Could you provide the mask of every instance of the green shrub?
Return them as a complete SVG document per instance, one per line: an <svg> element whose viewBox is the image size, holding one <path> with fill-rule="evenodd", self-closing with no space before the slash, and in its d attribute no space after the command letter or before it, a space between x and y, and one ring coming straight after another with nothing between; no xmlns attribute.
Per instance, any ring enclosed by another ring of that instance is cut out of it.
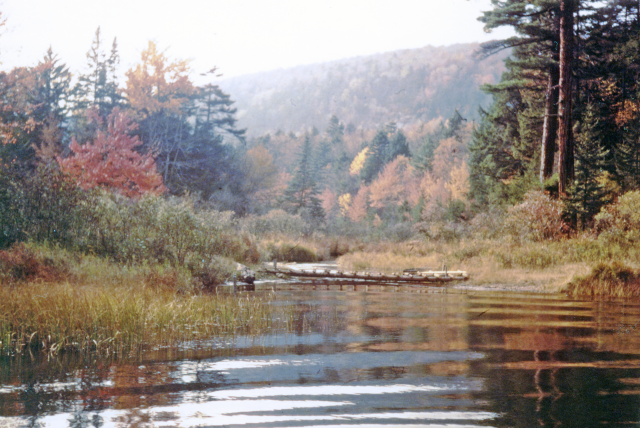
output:
<svg viewBox="0 0 640 428"><path fill-rule="evenodd" d="M508 208L504 224L505 232L526 241L558 240L567 236L570 229L568 225L564 222L562 217L563 211L563 206L560 201L551 199L549 196L538 190L533 190L525 194L523 203Z"/></svg>
<svg viewBox="0 0 640 428"><path fill-rule="evenodd" d="M84 227L87 203L93 195L77 187L74 181L54 166L41 166L35 171L26 171L0 165L0 235L0 248L6 248L15 242L28 240L32 241L58 243L68 246L73 246L77 239L77 232Z"/></svg>
<svg viewBox="0 0 640 428"><path fill-rule="evenodd" d="M309 235L312 231L311 226L299 215L290 214L280 209L275 209L266 214L258 216L254 215L248 216L242 220L242 230L256 236L269 236L271 235L291 237L292 238Z"/></svg>
<svg viewBox="0 0 640 428"><path fill-rule="evenodd" d="M223 213L211 211L199 211L195 209L191 200L186 198L165 198L154 196L147 196L135 201L116 195L104 194L96 199L91 221L91 226L86 229L82 245L84 250L124 263L140 263L144 262L165 263L175 266L185 265L191 259L199 259L206 263L214 256L223 256L239 261L258 261L258 250L250 239L236 233L231 213Z"/></svg>
<svg viewBox="0 0 640 428"><path fill-rule="evenodd" d="M536 245L534 246L511 246L504 248L499 248L493 251L494 258L501 263L504 268L509 268L520 267L528 269L545 269L559 264L561 261L557 253L546 247Z"/></svg>
<svg viewBox="0 0 640 428"><path fill-rule="evenodd" d="M640 191L629 191L621 196L617 202L611 205L604 207L595 217L595 229L599 235L599 239L608 242L613 242L634 243L640 241Z"/></svg>

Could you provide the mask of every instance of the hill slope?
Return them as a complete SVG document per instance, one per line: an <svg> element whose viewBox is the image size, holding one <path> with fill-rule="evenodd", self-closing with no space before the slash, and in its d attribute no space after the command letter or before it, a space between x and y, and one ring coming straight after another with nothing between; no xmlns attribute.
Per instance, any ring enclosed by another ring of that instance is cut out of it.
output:
<svg viewBox="0 0 640 428"><path fill-rule="evenodd" d="M496 83L504 70L503 61L508 52L479 61L475 55L479 44L460 44L444 47L427 47L353 58L326 63L224 79L218 85L236 101L240 126L248 128L249 135L255 136L280 129L286 132L316 127L323 128L333 113L344 123L365 129L371 129L394 120L400 125L429 121L438 117L449 117L456 107L464 117L476 118L478 106L488 104L490 100L479 88L483 83Z"/></svg>

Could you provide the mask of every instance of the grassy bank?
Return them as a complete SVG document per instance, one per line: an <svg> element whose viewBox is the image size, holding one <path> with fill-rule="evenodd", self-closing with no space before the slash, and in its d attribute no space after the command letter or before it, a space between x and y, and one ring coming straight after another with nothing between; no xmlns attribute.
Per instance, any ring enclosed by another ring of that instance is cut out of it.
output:
<svg viewBox="0 0 640 428"><path fill-rule="evenodd" d="M570 292L574 295L606 295L607 291L593 293L590 288L598 287L589 275L593 266L618 261L630 267L638 266L640 255L633 247L621 244L616 245L587 235L556 241L519 241L508 238L494 239L472 239L447 242L431 242L418 240L402 243L383 243L366 245L360 250L346 254L338 258L339 266L350 269L369 269L390 272L414 267L440 269L446 266L451 270L467 270L470 274L469 285L492 286L543 292ZM622 283L614 294L619 297L636 295L631 287ZM567 285L580 278L584 278L582 287L567 289Z"/></svg>
<svg viewBox="0 0 640 428"><path fill-rule="evenodd" d="M37 246L21 245L13 252L2 252L0 263L4 268L0 283L0 352L6 355L29 352L43 352L54 354L64 351L93 352L105 355L134 356L147 349L173 346L190 341L232 334L258 334L274 328L287 328L292 322L293 314L269 304L269 295L236 296L203 292L198 280L187 269L179 270L168 265L151 265L127 266L96 257L69 253L63 250ZM25 252L29 255L21 266L8 258L24 259Z"/></svg>

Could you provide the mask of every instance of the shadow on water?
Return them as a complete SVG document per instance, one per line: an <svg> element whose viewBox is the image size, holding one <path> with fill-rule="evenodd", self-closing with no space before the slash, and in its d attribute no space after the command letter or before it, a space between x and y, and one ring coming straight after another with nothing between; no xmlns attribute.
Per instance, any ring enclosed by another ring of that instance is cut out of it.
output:
<svg viewBox="0 0 640 428"><path fill-rule="evenodd" d="M444 426L549 427L640 426L640 302L597 302L570 300L563 296L362 285L302 284L277 291L275 304L292 305L298 315L290 331L255 337L241 337L189 344L181 348L150 351L139 361L94 360L67 354L52 360L27 356L0 360L0 426L100 427L205 426L250 427L301 426Z"/></svg>

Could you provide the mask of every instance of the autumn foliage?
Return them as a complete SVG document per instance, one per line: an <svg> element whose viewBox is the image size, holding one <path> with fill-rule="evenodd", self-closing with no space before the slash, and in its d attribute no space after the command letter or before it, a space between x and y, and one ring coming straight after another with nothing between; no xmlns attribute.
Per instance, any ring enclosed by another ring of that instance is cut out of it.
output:
<svg viewBox="0 0 640 428"><path fill-rule="evenodd" d="M159 194L165 191L161 176L157 172L154 158L151 153L141 154L134 149L142 144L138 137L129 134L138 126L123 112L117 108L108 116L106 125L95 109L90 109L87 114L89 120L95 122L98 126L94 141L81 145L73 138L70 146L73 156L63 159L58 156L57 160L61 168L75 178L80 186L86 189L98 187L115 191L129 197L135 197L144 194Z"/></svg>

